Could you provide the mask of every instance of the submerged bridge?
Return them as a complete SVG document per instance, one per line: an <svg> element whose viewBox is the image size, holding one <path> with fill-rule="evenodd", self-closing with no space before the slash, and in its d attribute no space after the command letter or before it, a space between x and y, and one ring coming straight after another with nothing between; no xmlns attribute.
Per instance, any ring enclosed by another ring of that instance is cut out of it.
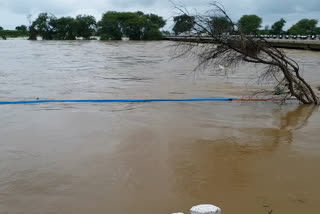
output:
<svg viewBox="0 0 320 214"><path fill-rule="evenodd" d="M298 49L311 50L320 51L320 39L301 39L295 38L297 39L291 38L287 39L285 38L279 39L281 38L266 38L267 41L275 47L282 48ZM212 41L212 37L203 37L183 36L167 36L163 38L165 39L164 40L176 41L189 42L201 42L206 43Z"/></svg>

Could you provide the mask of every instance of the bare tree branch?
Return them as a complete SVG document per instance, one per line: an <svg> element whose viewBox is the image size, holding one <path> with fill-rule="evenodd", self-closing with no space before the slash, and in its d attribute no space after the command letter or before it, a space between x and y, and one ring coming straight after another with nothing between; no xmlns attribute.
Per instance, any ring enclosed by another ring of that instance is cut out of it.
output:
<svg viewBox="0 0 320 214"><path fill-rule="evenodd" d="M312 88L299 73L299 64L286 55L283 50L274 47L266 40L262 38L257 38L242 32L237 23L233 22L227 13L223 5L218 2L211 2L212 9L199 15L199 13L191 14L185 7L174 5L175 8L183 15L195 17L193 29L193 42L181 42L177 44L176 49L178 57L186 56L190 55L195 56L199 59L199 63L197 69L201 67L218 67L222 65L226 67L236 67L241 63L252 63L258 65L265 65L264 71L259 78L273 80L276 84L274 85L283 91L282 96L284 100L293 97L305 104L319 104L319 100ZM225 25L214 24L214 20L218 18L225 20ZM210 38L204 41L203 34Z"/></svg>

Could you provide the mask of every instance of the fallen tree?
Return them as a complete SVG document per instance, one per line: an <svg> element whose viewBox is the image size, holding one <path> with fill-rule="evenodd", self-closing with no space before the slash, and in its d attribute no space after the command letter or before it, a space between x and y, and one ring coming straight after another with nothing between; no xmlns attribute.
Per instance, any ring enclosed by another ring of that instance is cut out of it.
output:
<svg viewBox="0 0 320 214"><path fill-rule="evenodd" d="M230 18L223 6L217 2L211 3L212 9L202 14L190 14L188 10L183 7L174 6L182 15L194 17L193 36L197 38L195 42L182 42L178 44L179 56L183 56L191 54L197 56L199 60L199 66L229 67L235 67L242 63L251 63L265 66L260 77L269 79L275 82L275 89L274 94L277 94L283 101L293 97L305 104L319 104L319 99L313 89L300 74L300 68L297 62L291 58L287 56L283 50L273 47L268 41L263 38L257 37L253 35L249 35L242 31L242 28ZM211 38L204 43L200 40L204 35Z"/></svg>

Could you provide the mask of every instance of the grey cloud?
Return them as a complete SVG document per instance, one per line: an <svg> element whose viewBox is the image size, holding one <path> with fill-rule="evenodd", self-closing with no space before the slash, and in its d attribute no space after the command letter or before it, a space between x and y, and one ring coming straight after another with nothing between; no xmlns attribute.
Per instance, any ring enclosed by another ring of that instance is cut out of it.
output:
<svg viewBox="0 0 320 214"><path fill-rule="evenodd" d="M271 0L267 1L262 1L259 5L258 11L260 11L264 13L271 13L277 14L282 13L284 14L301 13L313 11L320 11L320 1L318 0Z"/></svg>
<svg viewBox="0 0 320 214"><path fill-rule="evenodd" d="M116 7L126 9L126 8L139 7L137 6L144 7L150 7L156 4L157 2L157 0L125 0L114 0L109 2Z"/></svg>
<svg viewBox="0 0 320 214"><path fill-rule="evenodd" d="M8 10L14 13L21 14L26 14L31 13L35 11L45 11L55 13L61 13L59 14L67 13L72 5L68 4L68 1L63 1L59 0L51 1L31 0L26 1L22 0L6 0L5 4Z"/></svg>

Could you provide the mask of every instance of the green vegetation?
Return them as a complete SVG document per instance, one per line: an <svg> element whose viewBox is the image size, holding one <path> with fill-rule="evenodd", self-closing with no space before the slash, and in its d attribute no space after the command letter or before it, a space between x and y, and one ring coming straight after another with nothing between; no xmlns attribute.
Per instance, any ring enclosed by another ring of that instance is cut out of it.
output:
<svg viewBox="0 0 320 214"><path fill-rule="evenodd" d="M271 27L267 26L262 30L258 30L261 26L262 20L261 18L255 15L244 15L238 22L239 26L242 30L244 32L248 34L255 34L253 33L262 34L277 34L275 35L281 34L302 35L320 34L320 27L317 27L318 21L319 20L313 19L303 19L297 22L297 23L290 27L288 31L284 31L283 29L287 21L282 18L278 21L275 22Z"/></svg>
<svg viewBox="0 0 320 214"><path fill-rule="evenodd" d="M262 18L256 15L252 14L253 15L244 15L238 20L236 28L234 32L238 34L240 31L245 34L251 34L266 35L270 34L277 35L281 34L302 35L320 35L320 27L317 28L318 20L314 19L302 19L292 26L286 32L284 29L286 21L283 17L271 25L271 28L268 24L261 30ZM184 14L174 17L174 26L172 30L176 36L182 33L204 33L195 28L202 28L209 27L210 31L209 34L216 35L220 35L227 32L230 32L233 24L223 16L214 16L210 17L211 21L208 20L207 26L195 26L195 17L187 14ZM205 18L208 19L208 17Z"/></svg>
<svg viewBox="0 0 320 214"><path fill-rule="evenodd" d="M0 38L5 39L6 39L6 37L3 32L3 27L0 26Z"/></svg>
<svg viewBox="0 0 320 214"><path fill-rule="evenodd" d="M24 37L28 37L28 33L27 32L23 32L15 30L0 30L0 36L2 39L11 38Z"/></svg>
<svg viewBox="0 0 320 214"><path fill-rule="evenodd" d="M186 15L187 14L185 14L178 16L174 17L174 24L175 22L173 29L172 29L175 35L186 32L191 31L194 26L194 23L195 17Z"/></svg>
<svg viewBox="0 0 320 214"><path fill-rule="evenodd" d="M210 25L211 33L214 35L220 35L226 32L230 32L232 29L233 28L233 24L225 17L219 17L215 16L211 18Z"/></svg>
<svg viewBox="0 0 320 214"><path fill-rule="evenodd" d="M262 30L256 30L257 34L263 34L261 35L269 34L273 34L277 35L281 34L300 35L316 35L320 34L320 27L317 27L318 21L319 20L313 19L302 19L292 26L290 27L288 31L284 31L283 29L287 21L282 18L280 20L275 22L271 27L271 29L268 25ZM252 26L254 25L254 21L252 19L248 25L248 26ZM255 31L250 32L251 33Z"/></svg>
<svg viewBox="0 0 320 214"><path fill-rule="evenodd" d="M158 40L162 39L162 34L159 29L163 27L166 23L163 18L154 14L145 14L141 11L135 12L121 12L109 11L103 15L102 20L98 22L98 33L97 35L101 36L101 40L121 40L122 37L129 37L130 40Z"/></svg>
<svg viewBox="0 0 320 214"><path fill-rule="evenodd" d="M283 28L286 22L282 17L280 20L276 22L271 26L271 31L269 31L273 34L282 34L283 32Z"/></svg>
<svg viewBox="0 0 320 214"><path fill-rule="evenodd" d="M262 18L261 18L256 15L243 15L238 22L238 25L242 32L246 34L256 34L261 26L262 22Z"/></svg>
<svg viewBox="0 0 320 214"><path fill-rule="evenodd" d="M23 25L17 26L15 30L5 30L0 25L0 36L4 39L12 37L29 37L30 40L36 40L39 35L45 40L73 40L80 38L88 40L95 36L100 36L101 40L120 40L124 37L128 37L131 40L160 40L164 36L170 35L170 31L159 31L165 26L166 22L161 16L153 14L145 14L141 11L133 12L127 12L107 11L98 23L93 16L87 15L79 15L75 17L62 17L58 18L52 14L44 13L40 13L36 19L32 22L30 26ZM230 31L233 26L237 26L233 31L236 35L240 32L247 34L256 34L263 35L272 34L276 35L280 34L303 35L320 34L320 27L317 28L318 20L314 19L302 19L292 26L286 32L284 29L286 20L282 18L270 26L266 25L263 29L261 28L262 22L262 18L256 15L252 14L250 15L243 15L238 21L236 25L224 17L219 15L210 17L207 24L211 30L209 34L216 35L220 35ZM195 26L195 16L185 14L173 17L174 25L172 30L175 35L183 33L191 34L195 32L200 33L208 34L208 32L199 31L195 29L202 26Z"/></svg>
<svg viewBox="0 0 320 214"><path fill-rule="evenodd" d="M95 34L97 28L97 24L96 20L93 16L87 15L78 15L75 20L75 31L77 36L82 37L85 39L90 39L91 36Z"/></svg>
<svg viewBox="0 0 320 214"><path fill-rule="evenodd" d="M302 19L292 26L288 31L291 34L298 34L303 35L314 34L319 33L319 28L316 27L318 23L318 20L312 19Z"/></svg>
<svg viewBox="0 0 320 214"><path fill-rule="evenodd" d="M10 38L23 37L27 37L28 35L28 34L27 30L24 30L19 28L19 30L4 30L4 28L0 26L0 38L5 39Z"/></svg>
<svg viewBox="0 0 320 214"><path fill-rule="evenodd" d="M50 24L51 26L51 38L58 40L75 40L76 38L76 23L74 19L75 18L67 17L63 17L56 19L52 19Z"/></svg>
<svg viewBox="0 0 320 214"><path fill-rule="evenodd" d="M53 39L53 34L52 23L55 18L55 17L50 15L50 16L46 13L40 13L38 17L31 25L29 29L30 33L30 40L36 40L37 35L42 36L43 39L45 40L49 40Z"/></svg>
<svg viewBox="0 0 320 214"><path fill-rule="evenodd" d="M37 36L41 36L45 40L74 40L78 37L82 37L85 39L90 39L90 37L94 35L97 26L95 18L92 16L80 15L75 18L69 17L64 17L58 18L54 16L47 13L40 13L36 20L32 22L31 26L29 28L29 40L36 40Z"/></svg>
<svg viewBox="0 0 320 214"><path fill-rule="evenodd" d="M166 23L163 18L154 14L145 14L142 12L121 12L109 11L103 15L102 20L97 23L95 18L93 16L83 15L79 15L75 18L69 17L64 17L58 18L53 15L49 15L48 13L40 13L38 17L34 20L29 28L29 40L36 40L37 36L41 36L45 40L75 40L78 36L88 40L93 36L100 36L102 40L121 40L122 37L128 37L132 40L157 40L162 39L162 34L159 29L163 27Z"/></svg>
<svg viewBox="0 0 320 214"><path fill-rule="evenodd" d="M17 31L22 32L26 34L28 31L28 29L26 25L19 25L21 26L17 26L16 29Z"/></svg>

